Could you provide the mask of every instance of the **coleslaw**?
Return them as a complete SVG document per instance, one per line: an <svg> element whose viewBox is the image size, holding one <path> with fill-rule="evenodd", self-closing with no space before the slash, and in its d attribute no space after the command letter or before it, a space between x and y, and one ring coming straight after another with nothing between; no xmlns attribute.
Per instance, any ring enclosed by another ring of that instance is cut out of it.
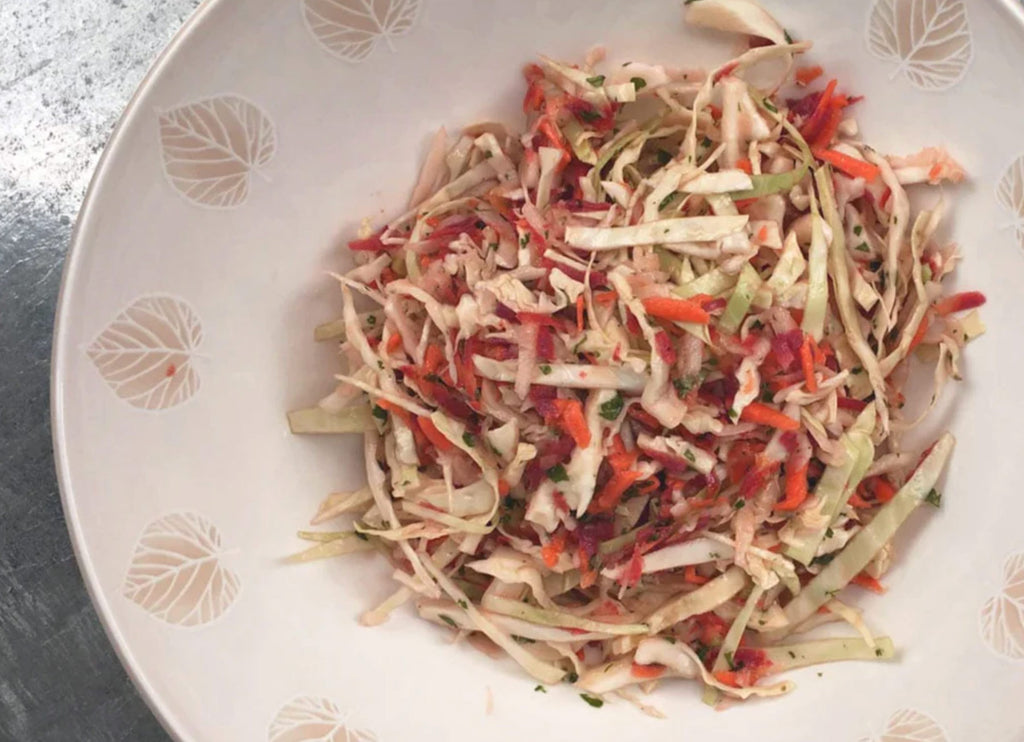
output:
<svg viewBox="0 0 1024 742"><path fill-rule="evenodd" d="M573 682L591 705L677 677L703 683L706 701L780 695L793 687L780 673L825 661L893 659L894 645L839 596L849 586L882 592L898 529L922 503L940 504L936 486L955 444L947 432L922 452L905 450L901 438L931 411L948 379L958 379L962 348L985 330L976 310L984 296L944 291L960 256L940 237L944 205L912 210L907 191L961 181L965 173L944 149L930 148L908 157L883 155L861 141L852 112L861 100L802 59L811 44L794 41L770 15L748 0L702 0L686 4L689 22L738 34L750 48L709 71L638 63L609 66L598 49L576 66L545 58L527 68L522 133L489 122L435 137L405 214L349 243L356 266L340 276L343 316L316 329L316 339L338 342L344 368L335 391L314 407L288 416L296 433L357 433L363 435L367 486L328 497L313 524L349 517L349 529L299 533L314 544L294 558L299 561L373 550L391 562L397 590L361 619L372 626L406 603L487 651L509 656L540 683ZM912 359L934 365L931 403L912 413L904 404ZM807 632L832 621L853 627L847 638L806 638Z"/></svg>

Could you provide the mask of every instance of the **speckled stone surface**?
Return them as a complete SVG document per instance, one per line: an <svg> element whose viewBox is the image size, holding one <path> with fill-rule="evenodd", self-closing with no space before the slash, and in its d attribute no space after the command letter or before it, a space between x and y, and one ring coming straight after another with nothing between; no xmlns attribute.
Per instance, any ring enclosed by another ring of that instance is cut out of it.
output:
<svg viewBox="0 0 1024 742"><path fill-rule="evenodd" d="M167 736L132 686L107 640L86 593L69 542L54 474L49 419L49 376L52 323L63 261L72 228L93 168L118 117L155 57L197 4L198 0L0 0L0 411L0 741L85 742L168 740Z"/></svg>

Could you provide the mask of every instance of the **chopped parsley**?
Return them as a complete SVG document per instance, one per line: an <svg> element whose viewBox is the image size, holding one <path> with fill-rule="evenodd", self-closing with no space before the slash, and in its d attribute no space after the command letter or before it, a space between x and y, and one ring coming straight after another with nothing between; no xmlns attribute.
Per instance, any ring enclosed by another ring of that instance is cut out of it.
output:
<svg viewBox="0 0 1024 742"><path fill-rule="evenodd" d="M538 367L542 374L547 375L552 372L552 367L547 364L543 364Z"/></svg>
<svg viewBox="0 0 1024 742"><path fill-rule="evenodd" d="M884 654L883 650L880 648L876 648L875 653L876 657L882 657Z"/></svg>
<svg viewBox="0 0 1024 742"><path fill-rule="evenodd" d="M547 693L547 690L545 686L541 685L537 685L534 689L535 692Z"/></svg>
<svg viewBox="0 0 1024 742"><path fill-rule="evenodd" d="M464 432L462 436L462 440L467 447L474 447L476 444L476 439L472 434L468 432Z"/></svg>
<svg viewBox="0 0 1024 742"><path fill-rule="evenodd" d="M790 658L795 659L796 657L796 655L794 651L790 650L788 650L787 653L790 657Z"/></svg>
<svg viewBox="0 0 1024 742"><path fill-rule="evenodd" d="M568 475L563 465L558 464L546 470L548 478L557 483L563 482L568 480Z"/></svg>
<svg viewBox="0 0 1024 742"><path fill-rule="evenodd" d="M861 235L863 231L863 227L860 225L855 225L853 228L853 233L857 236L861 236Z"/></svg>
<svg viewBox="0 0 1024 742"><path fill-rule="evenodd" d="M659 164L664 166L668 164L672 160L672 156L670 152L664 149L659 149L656 154L656 158Z"/></svg>
<svg viewBox="0 0 1024 742"><path fill-rule="evenodd" d="M565 678L568 683L576 683L579 679L579 675L574 671L570 671Z"/></svg>
<svg viewBox="0 0 1024 742"><path fill-rule="evenodd" d="M832 553L814 557L811 562L811 564L818 565L827 565L833 561L836 555Z"/></svg>
<svg viewBox="0 0 1024 742"><path fill-rule="evenodd" d="M592 77L587 78L587 82L591 85L595 87L599 87L603 85L606 79L604 75L597 75Z"/></svg>
<svg viewBox="0 0 1024 742"><path fill-rule="evenodd" d="M834 536L834 532L832 528L828 527L826 530L825 534L826 538L831 538Z"/></svg>
<svg viewBox="0 0 1024 742"><path fill-rule="evenodd" d="M468 609L468 602L465 600L461 599L457 601L457 603L461 608L465 610Z"/></svg>
<svg viewBox="0 0 1024 742"><path fill-rule="evenodd" d="M870 252L870 249L866 242L862 242L857 245L854 249L858 251L865 252Z"/></svg>
<svg viewBox="0 0 1024 742"><path fill-rule="evenodd" d="M737 499L733 504L734 510L739 510L745 507L746 503L745 499Z"/></svg>
<svg viewBox="0 0 1024 742"><path fill-rule="evenodd" d="M599 113L591 109L584 109L579 112L579 116L585 123L591 123L599 120L603 117Z"/></svg>
<svg viewBox="0 0 1024 742"><path fill-rule="evenodd" d="M376 418L382 421L387 421L387 412L383 408L378 405L373 405L372 410L372 415Z"/></svg>
<svg viewBox="0 0 1024 742"><path fill-rule="evenodd" d="M638 91L646 87L647 83L645 79L641 77L632 77L631 81L637 91Z"/></svg>
<svg viewBox="0 0 1024 742"><path fill-rule="evenodd" d="M585 693L580 694L580 696L586 703L595 708L601 708L604 704L603 700Z"/></svg>
<svg viewBox="0 0 1024 742"><path fill-rule="evenodd" d="M449 616L441 613L438 617L452 628L458 628L458 624Z"/></svg>
<svg viewBox="0 0 1024 742"><path fill-rule="evenodd" d="M623 397L617 392L614 397L600 405L599 410L599 415L606 420L613 421L617 419L621 413L624 405Z"/></svg>
<svg viewBox="0 0 1024 742"><path fill-rule="evenodd" d="M933 487L929 492L924 499L927 503L935 507L940 507L942 498L942 494Z"/></svg>
<svg viewBox="0 0 1024 742"><path fill-rule="evenodd" d="M792 37L788 31L784 29L784 38L787 44L793 44L794 42L793 38Z"/></svg>
<svg viewBox="0 0 1024 742"><path fill-rule="evenodd" d="M734 661L734 657L733 652L725 652L724 657L730 670L735 671L736 669L736 665Z"/></svg>
<svg viewBox="0 0 1024 742"><path fill-rule="evenodd" d="M529 244L530 240L530 233L524 233L520 238L519 244L521 248L525 247Z"/></svg>
<svg viewBox="0 0 1024 742"><path fill-rule="evenodd" d="M367 316L366 321L367 326L372 327L376 325L377 319L376 315L371 314Z"/></svg>
<svg viewBox="0 0 1024 742"><path fill-rule="evenodd" d="M354 534L357 539L364 541L368 541L369 539L367 535L361 532L355 530Z"/></svg>
<svg viewBox="0 0 1024 742"><path fill-rule="evenodd" d="M659 211L663 210L669 206L680 194L677 192L673 192L667 196L660 202L658 207Z"/></svg>
<svg viewBox="0 0 1024 742"><path fill-rule="evenodd" d="M702 384L704 377L704 373L699 373L686 376L681 379L674 379L673 384L680 397L686 396L691 391Z"/></svg>
<svg viewBox="0 0 1024 742"><path fill-rule="evenodd" d="M521 636L517 635L512 635L513 640L520 644L534 644L535 640Z"/></svg>
<svg viewBox="0 0 1024 742"><path fill-rule="evenodd" d="M687 449L683 453L684 458L691 463L696 463L696 458L691 450Z"/></svg>
<svg viewBox="0 0 1024 742"><path fill-rule="evenodd" d="M712 145L712 140L708 136L704 136L701 142L701 146L705 148L710 148Z"/></svg>
<svg viewBox="0 0 1024 742"><path fill-rule="evenodd" d="M779 113L777 108L770 100L766 99L763 102L764 107L768 110L773 113Z"/></svg>

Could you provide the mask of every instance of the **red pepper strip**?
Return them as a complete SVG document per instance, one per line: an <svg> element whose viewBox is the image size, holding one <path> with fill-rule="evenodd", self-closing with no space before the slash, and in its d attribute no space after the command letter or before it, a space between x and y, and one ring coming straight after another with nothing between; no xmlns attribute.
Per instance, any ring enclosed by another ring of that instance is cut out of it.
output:
<svg viewBox="0 0 1024 742"><path fill-rule="evenodd" d="M812 152L817 158L832 165L853 178L862 178L869 183L874 181L880 176L880 169L875 165L837 151L828 149L816 149Z"/></svg>
<svg viewBox="0 0 1024 742"><path fill-rule="evenodd" d="M851 584L867 589L878 594L884 594L887 590L878 580L863 572L861 572L851 580Z"/></svg>
<svg viewBox="0 0 1024 742"><path fill-rule="evenodd" d="M644 665L634 662L631 667L631 675L636 678L648 680L656 679L662 676L665 671L665 666L653 664L651 665Z"/></svg>
<svg viewBox="0 0 1024 742"><path fill-rule="evenodd" d="M764 425L785 431L795 431L800 429L800 422L789 417L782 412L759 402L752 402L746 406L741 414L741 419L748 422Z"/></svg>
<svg viewBox="0 0 1024 742"><path fill-rule="evenodd" d="M542 547L541 552L542 559L549 568L554 568L557 564L559 557L565 549L567 534L566 530L559 530L546 545Z"/></svg>
<svg viewBox="0 0 1024 742"><path fill-rule="evenodd" d="M615 508L628 488L643 476L640 472L632 471L620 471L615 473L601 489L594 501L594 513L607 512Z"/></svg>
<svg viewBox="0 0 1024 742"><path fill-rule="evenodd" d="M800 355L802 370L804 375L806 388L811 393L818 391L818 385L814 370L814 363L813 352L811 346L811 339L809 335L805 335L800 348Z"/></svg>
<svg viewBox="0 0 1024 742"><path fill-rule="evenodd" d="M986 296L980 292L974 291L969 291L956 294L943 298L934 304L933 308L935 312L941 316L945 316L949 314L964 311L982 306L986 303Z"/></svg>
<svg viewBox="0 0 1024 742"><path fill-rule="evenodd" d="M743 158L738 160L736 164L737 168L748 174L752 174L752 164L749 158Z"/></svg>
<svg viewBox="0 0 1024 742"><path fill-rule="evenodd" d="M540 121L538 125L538 130L547 137L552 146L558 149L562 152L561 159L561 166L568 164L572 159L568 145L558 128L548 116L544 116Z"/></svg>
<svg viewBox="0 0 1024 742"><path fill-rule="evenodd" d="M448 452L454 449L454 444L443 435L429 418L420 416L417 420L419 427L428 440L441 452Z"/></svg>
<svg viewBox="0 0 1024 742"><path fill-rule="evenodd" d="M823 70L821 66L807 66L803 67L799 67L796 71L795 78L798 84L805 86L812 82L823 74Z"/></svg>
<svg viewBox="0 0 1024 742"><path fill-rule="evenodd" d="M818 103L814 111L803 125L801 133L805 140L813 140L828 112L833 94L837 85L837 79L831 79L826 88L819 98Z"/></svg>
<svg viewBox="0 0 1024 742"><path fill-rule="evenodd" d="M711 316L697 303L687 299L666 297L650 297L642 301L645 311L650 315L659 319L700 324L708 324Z"/></svg>
<svg viewBox="0 0 1024 742"><path fill-rule="evenodd" d="M349 249L353 251L365 251L380 252L389 250L392 247L384 244L381 239L383 231L368 238L350 241L348 244Z"/></svg>
<svg viewBox="0 0 1024 742"><path fill-rule="evenodd" d="M912 351L918 347L923 340L930 326L930 321L929 314L926 312L914 335L907 350Z"/></svg>
<svg viewBox="0 0 1024 742"><path fill-rule="evenodd" d="M896 495L896 488L886 479L880 476L876 476L864 481L861 486L865 493L870 493L874 500L880 504L884 504L890 501Z"/></svg>
<svg viewBox="0 0 1024 742"><path fill-rule="evenodd" d="M807 475L809 466L805 464L801 467L795 467L787 466L785 481L785 498L775 504L774 509L778 511L793 511L800 507L808 496Z"/></svg>
<svg viewBox="0 0 1024 742"><path fill-rule="evenodd" d="M456 354L455 361L458 382L460 386L466 393L470 401L471 406L477 404L477 399L479 391L479 385L471 355L468 349L462 354Z"/></svg>

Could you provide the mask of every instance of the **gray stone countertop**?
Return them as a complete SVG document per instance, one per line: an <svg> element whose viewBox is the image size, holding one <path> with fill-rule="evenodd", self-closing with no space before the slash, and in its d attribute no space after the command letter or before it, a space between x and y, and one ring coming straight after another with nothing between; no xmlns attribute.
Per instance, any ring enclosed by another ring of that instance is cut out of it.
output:
<svg viewBox="0 0 1024 742"><path fill-rule="evenodd" d="M54 473L49 416L49 382L51 334L62 266L74 222L92 171L120 113L159 52L196 6L199 0L0 0L0 505L0 742L87 742L168 740L167 736L132 686L114 653L90 603L70 545Z"/></svg>

